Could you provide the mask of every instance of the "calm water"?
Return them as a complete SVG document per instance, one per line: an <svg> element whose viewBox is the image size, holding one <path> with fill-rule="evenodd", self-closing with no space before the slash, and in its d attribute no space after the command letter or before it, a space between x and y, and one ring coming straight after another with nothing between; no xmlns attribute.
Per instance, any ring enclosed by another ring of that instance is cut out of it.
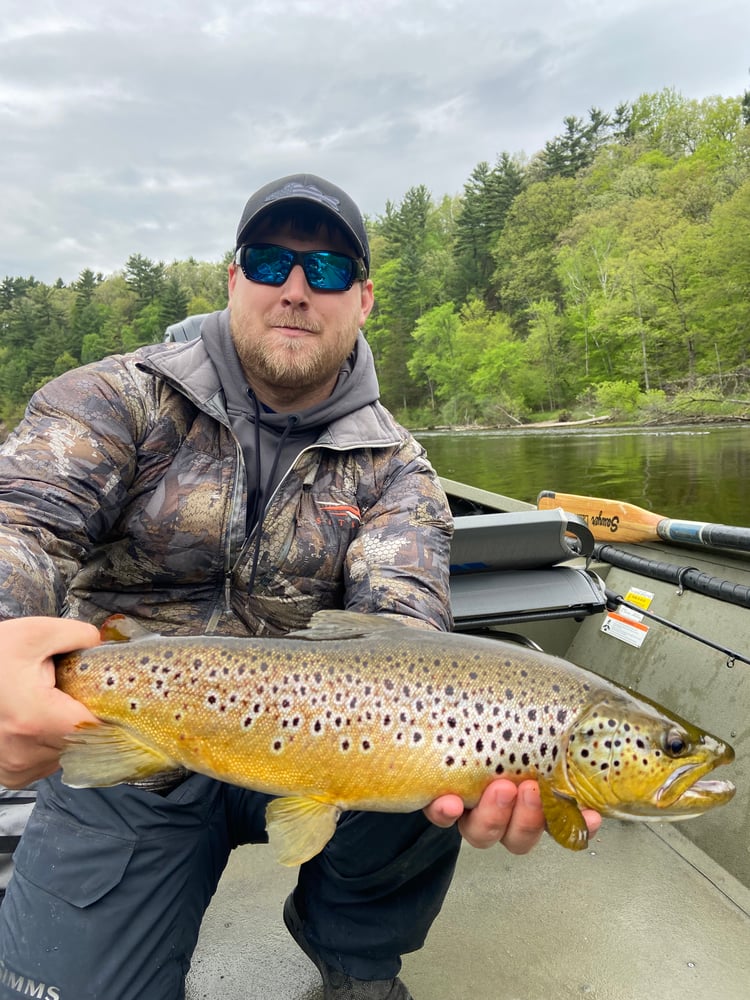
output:
<svg viewBox="0 0 750 1000"><path fill-rule="evenodd" d="M440 475L534 503L542 489L627 501L668 517L750 526L748 487L750 483L750 425L733 425L716 427L677 427L654 429L617 429L587 428L443 433L435 432L417 434Z"/></svg>

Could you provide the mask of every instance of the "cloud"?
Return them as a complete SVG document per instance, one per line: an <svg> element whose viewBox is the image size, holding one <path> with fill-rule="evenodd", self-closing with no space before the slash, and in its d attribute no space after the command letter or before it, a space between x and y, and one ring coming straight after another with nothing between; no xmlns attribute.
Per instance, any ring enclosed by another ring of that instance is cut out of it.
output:
<svg viewBox="0 0 750 1000"><path fill-rule="evenodd" d="M565 115L584 115L592 105L607 110L642 93L672 85L690 97L740 94L747 83L745 0L717 0L710 8L693 0L528 0L351 0L343 5L321 0L251 0L241 5L200 0L160 1L39 0L31 11L26 0L5 0L0 37L0 119L4 154L0 161L0 275L34 274L44 281L73 280L86 265L108 272L121 268L132 252L158 259L218 259L232 244L236 222L248 193L273 177L302 170L326 174L352 192L368 215L376 216L415 184L425 184L437 198L458 193L480 159L493 162L501 151L532 154L561 129Z"/></svg>

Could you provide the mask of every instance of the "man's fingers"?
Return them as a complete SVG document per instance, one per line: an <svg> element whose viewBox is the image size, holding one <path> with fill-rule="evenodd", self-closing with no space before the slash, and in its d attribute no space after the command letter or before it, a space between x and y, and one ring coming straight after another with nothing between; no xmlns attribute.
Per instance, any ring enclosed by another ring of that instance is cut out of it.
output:
<svg viewBox="0 0 750 1000"><path fill-rule="evenodd" d="M594 836L598 831L602 823L602 816L596 811L589 809L582 809L582 814L586 823L590 837Z"/></svg>
<svg viewBox="0 0 750 1000"><path fill-rule="evenodd" d="M33 659L43 660L53 655L98 645L100 639L98 629L91 624L73 619L64 619L45 617L28 617L8 620L0 624L3 644L15 644L16 655L25 655Z"/></svg>
<svg viewBox="0 0 750 1000"><path fill-rule="evenodd" d="M518 790L512 782L506 779L500 779L491 783L485 791L476 807L466 812L460 820L458 825L464 839L474 847L487 848L504 839L515 810L518 794Z"/></svg>
<svg viewBox="0 0 750 1000"><path fill-rule="evenodd" d="M452 826L462 815L464 810L463 802L458 795L443 795L429 804L424 810L425 815L433 824L444 828Z"/></svg>
<svg viewBox="0 0 750 1000"><path fill-rule="evenodd" d="M461 799L454 795L441 796L424 809L427 818L438 826L448 827L457 822L463 838L475 848L489 848L500 842L513 854L526 854L536 846L545 831L545 820L538 783L533 780L523 781L518 787L508 779L500 778L488 785L479 802L473 809L465 810ZM582 812L591 837L598 831L602 819L599 813L585 808Z"/></svg>

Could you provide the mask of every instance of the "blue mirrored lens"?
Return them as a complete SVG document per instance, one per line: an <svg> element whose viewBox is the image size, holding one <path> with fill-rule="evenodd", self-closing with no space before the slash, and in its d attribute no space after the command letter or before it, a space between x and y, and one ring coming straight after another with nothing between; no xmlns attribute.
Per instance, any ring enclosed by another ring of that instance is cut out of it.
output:
<svg viewBox="0 0 750 1000"><path fill-rule="evenodd" d="M240 253L240 265L247 279L260 283L279 287L286 281L294 265L298 263L302 266L308 283L315 290L343 291L351 287L360 269L357 261L346 255L330 251L297 252L283 247L267 244L253 244L242 247Z"/></svg>

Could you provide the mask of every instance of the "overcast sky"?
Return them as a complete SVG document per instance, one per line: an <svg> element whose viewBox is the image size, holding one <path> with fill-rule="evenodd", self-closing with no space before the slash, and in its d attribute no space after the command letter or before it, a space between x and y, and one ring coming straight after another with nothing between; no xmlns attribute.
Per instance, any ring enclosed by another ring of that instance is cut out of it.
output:
<svg viewBox="0 0 750 1000"><path fill-rule="evenodd" d="M46 282L74 280L85 266L111 274L135 251L156 260L186 259L218 260L231 245L246 196L266 181L300 170L323 174L347 189L369 216L382 214L387 200L398 203L410 186L425 183L435 199L460 192L475 164L506 151L531 156L561 130L565 115L585 116L592 105L607 111L644 93L672 86L687 97L738 96L750 87L749 0L342 0L149 0L0 0L0 275L32 275Z"/></svg>

